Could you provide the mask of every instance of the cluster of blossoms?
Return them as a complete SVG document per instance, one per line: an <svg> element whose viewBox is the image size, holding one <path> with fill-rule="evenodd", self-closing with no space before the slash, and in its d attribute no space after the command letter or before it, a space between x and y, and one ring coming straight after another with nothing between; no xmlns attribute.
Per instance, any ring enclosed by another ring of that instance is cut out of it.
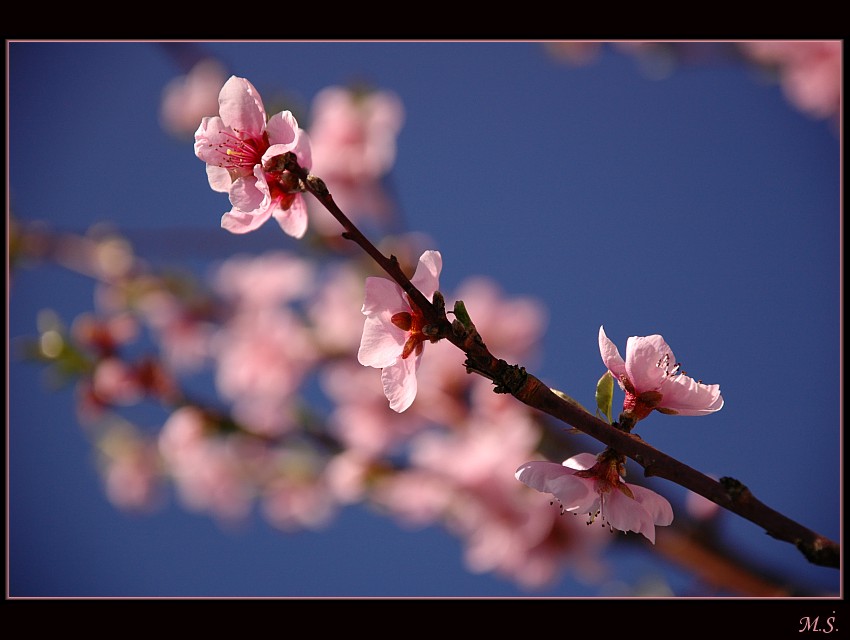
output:
<svg viewBox="0 0 850 640"><path fill-rule="evenodd" d="M637 532L655 543L655 526L667 526L673 521L673 511L668 501L651 490L624 482L624 458L609 448L597 456L585 452L565 460L561 465L544 461L530 461L516 470L516 478L536 490L554 495L561 505L562 513L589 513L591 523L598 517L612 529ZM600 326L599 346L603 362L625 394L619 427L630 430L654 410L670 415L698 416L713 413L722 408L723 402L718 385L708 385L695 381L682 372L668 344L660 335L641 337L633 336L628 339L625 360Z"/></svg>
<svg viewBox="0 0 850 640"><path fill-rule="evenodd" d="M561 517L532 491L553 494L563 513L587 513L611 529L636 532L655 542L655 527L670 525L674 516L669 502L653 491L624 481L624 457L609 449L598 455L577 452L561 464L536 459L544 428L537 414L508 396L495 394L488 379L467 374L462 351L430 334L422 312L396 281L367 274L354 261L341 261L324 268L285 250L227 259L208 275L206 284L181 282L151 271L126 248L116 267L97 274L99 315L80 318L61 348L43 354L64 366L80 361L81 417L102 427L96 434L109 496L119 505L139 509L155 502L160 484L169 479L184 506L232 522L248 517L256 503L269 521L284 531L322 527L343 505L368 500L408 527L440 523L464 540L466 565L475 572L493 571L533 589L551 583L566 566L587 577L599 571L598 554L611 537L574 519ZM221 219L221 227L233 233L251 232L273 217L288 236L303 237L309 228L302 183L281 164L283 154L294 153L301 167L310 170L313 157L340 183L377 182L390 168L402 112L394 97L378 93L370 102L336 88L323 93L316 109L316 136L301 129L289 110L267 118L261 96L248 80L233 75L218 92L218 116L205 116L195 133L194 153L205 163L210 188L228 194L232 207ZM603 362L626 394L619 424L628 430L655 410L666 414L705 415L723 407L718 386L694 381L682 372L662 336L629 337L625 360L600 327L599 344ZM491 349L511 361L532 361L546 324L546 313L535 300L509 299L487 278L471 278L454 293L475 315L475 324ZM431 302L439 290L442 255L409 238L395 238L394 257L413 272L410 283ZM117 420L109 412L147 399L158 401L168 412L153 438ZM210 368L221 407L190 399L181 392L178 378ZM126 353L145 327L159 354L129 363ZM320 410L308 409L304 398L318 386Z"/></svg>
<svg viewBox="0 0 850 640"><path fill-rule="evenodd" d="M275 171L277 156L294 149L303 167L309 169L312 155L308 139L289 112L276 115L266 124L262 100L248 80L232 77L225 85L219 97L220 117L204 119L196 134L195 153L207 163L210 185L217 190L229 190L234 209L221 225L234 232L255 230L269 215L275 215L285 231L299 238L306 228L306 218L295 227L283 223L286 210L296 206L297 190L290 177ZM669 503L653 491L623 482L624 459L610 448L595 458L590 454L575 455L561 465L545 462L530 462L517 469L516 478L536 490L556 495L564 512L588 511L594 519L597 515L613 529L638 532L655 542L654 526L668 526L674 517ZM382 277L368 277L361 311L366 318L356 358L362 365L381 369L382 389L391 409L401 414L412 406L419 387L417 380L425 343L437 341L427 333L423 314L398 283ZM702 415L719 410L724 404L717 385L705 385L685 375L661 335L629 338L625 360L600 326L599 346L603 362L626 395L619 425L628 430L654 410L667 414ZM371 183L388 168L394 155L393 139L401 120L401 108L385 95L373 96L364 108L363 99L333 87L323 92L317 102L316 119L321 143L320 164L341 184ZM438 251L428 250L420 256L411 283L431 302L438 289L442 258ZM279 328L289 344L296 333L278 318L262 332L266 340ZM257 386L252 378L231 394L235 399ZM249 354L239 352L228 369L243 366ZM383 136L368 135L372 122L383 122ZM299 199L296 209L300 221L305 214ZM253 198L245 197L246 189L253 192ZM286 389L285 380L274 385ZM264 196L257 206L257 192Z"/></svg>

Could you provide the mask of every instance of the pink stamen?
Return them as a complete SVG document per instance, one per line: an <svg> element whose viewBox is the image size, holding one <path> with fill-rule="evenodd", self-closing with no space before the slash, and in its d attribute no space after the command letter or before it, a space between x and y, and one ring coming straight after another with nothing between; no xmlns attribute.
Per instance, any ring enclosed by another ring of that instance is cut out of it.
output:
<svg viewBox="0 0 850 640"><path fill-rule="evenodd" d="M230 168L244 168L251 169L257 164L259 164L263 154L268 148L268 143L264 140L253 138L241 138L234 134L227 132L223 133L229 140L225 143L218 144L216 150L224 157L224 161L219 166Z"/></svg>

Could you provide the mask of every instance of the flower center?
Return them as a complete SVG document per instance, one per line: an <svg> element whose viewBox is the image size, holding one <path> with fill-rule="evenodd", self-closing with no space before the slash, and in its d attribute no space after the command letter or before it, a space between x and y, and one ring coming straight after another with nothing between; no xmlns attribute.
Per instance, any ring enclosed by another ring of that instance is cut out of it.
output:
<svg viewBox="0 0 850 640"><path fill-rule="evenodd" d="M657 361L656 366L665 370L665 377L669 376L671 377L683 373L681 370L681 363L674 363L671 368L671 361L670 354L667 353Z"/></svg>
<svg viewBox="0 0 850 640"><path fill-rule="evenodd" d="M415 352L418 355L422 353L424 341L428 339L426 335L422 332L424 318L418 310L412 308L410 312L404 311L396 313L392 316L391 321L394 325L404 331L408 332L408 336L403 348L401 359L405 359Z"/></svg>
<svg viewBox="0 0 850 640"><path fill-rule="evenodd" d="M238 168L252 170L255 165L260 163L261 158L270 145L265 132L262 138L240 137L238 132L233 133L225 132L226 141L218 144L216 149L221 156L221 160L218 166L229 168Z"/></svg>

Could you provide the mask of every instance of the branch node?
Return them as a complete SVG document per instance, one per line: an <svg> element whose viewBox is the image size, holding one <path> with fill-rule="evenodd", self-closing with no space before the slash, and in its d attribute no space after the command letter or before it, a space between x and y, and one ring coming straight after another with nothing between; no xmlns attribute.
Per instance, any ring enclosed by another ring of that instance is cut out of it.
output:
<svg viewBox="0 0 850 640"><path fill-rule="evenodd" d="M839 568L840 564L840 547L831 541L819 537L809 544L802 541L797 541L796 546L810 562L822 566Z"/></svg>
<svg viewBox="0 0 850 640"><path fill-rule="evenodd" d="M515 395L525 383L528 376L525 368L517 365L508 365L504 360L498 359L498 376L494 381L495 385L494 392Z"/></svg>
<svg viewBox="0 0 850 640"><path fill-rule="evenodd" d="M742 504L748 502L753 497L750 491L745 485L735 478L727 477L723 477L718 481L724 489L726 493L733 503Z"/></svg>
<svg viewBox="0 0 850 640"><path fill-rule="evenodd" d="M311 174L307 176L306 182L309 189L316 194L323 197L329 195L329 191L324 181L317 176Z"/></svg>

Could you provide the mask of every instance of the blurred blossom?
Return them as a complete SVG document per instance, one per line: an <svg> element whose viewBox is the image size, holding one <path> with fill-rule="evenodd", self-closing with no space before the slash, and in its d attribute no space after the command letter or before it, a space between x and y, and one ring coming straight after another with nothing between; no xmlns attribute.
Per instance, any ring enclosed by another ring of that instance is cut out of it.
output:
<svg viewBox="0 0 850 640"><path fill-rule="evenodd" d="M346 449L329 460L324 470L324 476L329 490L335 500L341 504L353 504L365 500L368 489L367 480L372 468L372 457L362 455L359 451Z"/></svg>
<svg viewBox="0 0 850 640"><path fill-rule="evenodd" d="M470 317L492 353L509 362L517 362L529 367L538 364L541 342L547 323L547 312L541 303L529 297L509 297L494 280L483 277L470 277L462 282L451 299L463 301ZM470 408L470 402L494 402L500 397L493 393L490 381L480 376L468 374L464 365L465 354L450 343L442 341L429 346L429 356L423 359L418 373L420 401L411 408L432 420L445 424L454 424L463 419Z"/></svg>
<svg viewBox="0 0 850 640"><path fill-rule="evenodd" d="M588 64L596 60L604 43L592 41L553 41L543 43L543 44L548 53L560 61L579 66Z"/></svg>
<svg viewBox="0 0 850 640"><path fill-rule="evenodd" d="M454 485L438 473L416 468L408 468L380 477L375 482L371 498L395 520L403 526L410 528L419 528L440 522L455 498Z"/></svg>
<svg viewBox="0 0 850 640"><path fill-rule="evenodd" d="M313 164L312 172L323 179L333 195L334 200L352 220L359 221L365 218L384 220L391 212L392 204L380 182L393 166L396 156L396 140L404 120L404 109L397 95L388 91L353 90L332 86L324 89L316 95L312 104L310 134ZM322 233L329 234L339 231L339 225L329 214L316 206L317 211L311 214L311 218Z"/></svg>
<svg viewBox="0 0 850 640"><path fill-rule="evenodd" d="M255 493L253 482L241 451L234 444L238 436L215 436L206 432L206 418L202 412L192 407L185 407L175 411L166 421L160 432L158 446L172 476L180 499L187 508L197 511L208 512L228 522L238 522L249 514Z"/></svg>
<svg viewBox="0 0 850 640"><path fill-rule="evenodd" d="M71 334L79 343L93 349L98 355L105 356L114 354L120 345L131 342L138 336L139 330L137 321L131 314L124 312L105 318L98 317L91 313L83 313L76 317L71 327Z"/></svg>
<svg viewBox="0 0 850 640"><path fill-rule="evenodd" d="M250 313L267 308L273 308L301 297L315 288L315 270L312 264L303 259L284 251L271 251L257 256L241 255L231 257L219 265L212 274L213 287L217 292L242 312Z"/></svg>
<svg viewBox="0 0 850 640"><path fill-rule="evenodd" d="M280 450L269 464L275 470L272 478L263 488L261 507L266 518L272 525L285 531L295 531L303 529L319 529L327 525L336 513L338 506L321 472L322 461L310 451Z"/></svg>
<svg viewBox="0 0 850 640"><path fill-rule="evenodd" d="M190 458L194 449L201 446L206 435L206 418L201 410L192 406L184 406L173 411L160 430L158 440L158 446L160 454L168 464L179 464L185 459Z"/></svg>
<svg viewBox="0 0 850 640"><path fill-rule="evenodd" d="M153 333L153 337L159 346L162 356L169 365L180 371L191 371L199 369L209 356L211 340L215 326L211 319L207 318L204 310L195 309L190 301L183 301L165 289L153 289L141 295L136 306L144 316Z"/></svg>
<svg viewBox="0 0 850 640"><path fill-rule="evenodd" d="M416 308L398 284L388 279L379 277L370 277L366 279L365 298L361 311L366 317L358 357L359 362L363 365L382 369L381 378L385 395L390 402L390 407L399 413L404 411L412 404L417 392L416 374L422 355L424 342L429 339L422 332L424 318L420 310ZM442 266L442 259L439 251L426 251L422 255L411 283L430 301L439 287L439 276Z"/></svg>
<svg viewBox="0 0 850 640"><path fill-rule="evenodd" d="M685 503L686 510L690 516L699 521L710 521L720 514L721 508L718 504L692 491L688 490L686 494Z"/></svg>
<svg viewBox="0 0 850 640"><path fill-rule="evenodd" d="M598 339L603 361L626 394L623 410L625 416L635 421L642 420L653 410L672 415L698 416L712 413L722 409L724 402L717 384L709 385L696 381L683 373L669 346L660 335L641 337L630 337L627 342L626 359L622 358L617 348L600 327Z"/></svg>
<svg viewBox="0 0 850 640"><path fill-rule="evenodd" d="M256 394L236 398L231 409L233 419L248 432L258 435L273 438L296 430L299 426L297 413L300 406L300 398L294 394L280 394L276 397L266 394Z"/></svg>
<svg viewBox="0 0 850 640"><path fill-rule="evenodd" d="M138 403L144 396L144 389L134 369L118 357L109 357L102 360L95 365L92 381L92 391L101 402L107 405L132 405Z"/></svg>
<svg viewBox="0 0 850 640"><path fill-rule="evenodd" d="M463 281L455 292L454 299L463 301L472 320L479 332L485 339L487 346L499 357L511 362L520 361L524 364L534 364L539 351L548 320L548 312L540 301L527 297L509 297L493 279L482 277L470 277Z"/></svg>
<svg viewBox="0 0 850 640"><path fill-rule="evenodd" d="M464 559L471 572L492 571L511 578L532 589L551 583L565 567L596 547L596 535L570 521L560 522L541 506L505 469L513 468L533 453L541 435L538 427L524 408L512 403L484 410L450 432L421 434L412 441L411 467L437 475L447 487L451 487L443 516L447 527L464 541Z"/></svg>
<svg viewBox="0 0 850 640"><path fill-rule="evenodd" d="M191 137L203 117L217 111L219 93L227 78L225 67L215 59L205 58L196 63L188 74L173 78L163 89L160 108L160 122L164 129L180 139Z"/></svg>
<svg viewBox="0 0 850 640"><path fill-rule="evenodd" d="M741 50L754 61L769 68L776 70L782 88L788 100L798 108L816 118L837 117L840 109L842 88L843 41L777 41L763 40L740 43Z"/></svg>
<svg viewBox="0 0 850 640"><path fill-rule="evenodd" d="M118 426L108 428L98 441L101 457L101 465L108 499L120 508L138 511L147 511L159 505L162 496L161 491L160 459L155 445L143 438L131 428Z"/></svg>
<svg viewBox="0 0 850 640"><path fill-rule="evenodd" d="M512 402L505 404L495 411L488 411L473 415L462 427L449 432L428 432L422 434L412 441L411 461L414 465L439 471L460 486L477 488L484 492L493 490L497 495L501 495L503 486L514 490L515 482L510 473L503 473L504 469L512 470L532 453L541 436L539 430L523 407Z"/></svg>
<svg viewBox="0 0 850 640"><path fill-rule="evenodd" d="M341 360L323 368L320 379L323 390L335 405L327 420L329 429L347 449L367 458L373 459L396 452L415 433L421 430L425 424L420 416L412 412L398 413L388 407L380 382L371 369L365 369L351 361Z"/></svg>
<svg viewBox="0 0 850 640"><path fill-rule="evenodd" d="M308 331L301 320L287 308L262 310L255 313L238 313L221 327L213 339L212 347L215 364L215 380L218 391L226 399L237 403L269 400L273 401L287 397L298 389L310 367L314 364L317 354Z"/></svg>
<svg viewBox="0 0 850 640"><path fill-rule="evenodd" d="M364 295L363 275L348 262L342 262L331 267L325 274L308 306L307 313L312 324L314 340L325 353L354 356L358 348L363 329L363 317L360 311Z"/></svg>
<svg viewBox="0 0 850 640"><path fill-rule="evenodd" d="M298 178L280 166L281 156L293 151L301 168L309 170L311 166L310 140L290 111L282 111L267 119L262 99L254 86L247 79L231 76L222 88L219 97L219 116L204 117L195 134L194 154L206 164L209 184L214 191L228 193L233 209L222 216L221 227L233 233L246 233L256 230L272 216L285 233L296 238L303 237L307 228L307 211Z"/></svg>

